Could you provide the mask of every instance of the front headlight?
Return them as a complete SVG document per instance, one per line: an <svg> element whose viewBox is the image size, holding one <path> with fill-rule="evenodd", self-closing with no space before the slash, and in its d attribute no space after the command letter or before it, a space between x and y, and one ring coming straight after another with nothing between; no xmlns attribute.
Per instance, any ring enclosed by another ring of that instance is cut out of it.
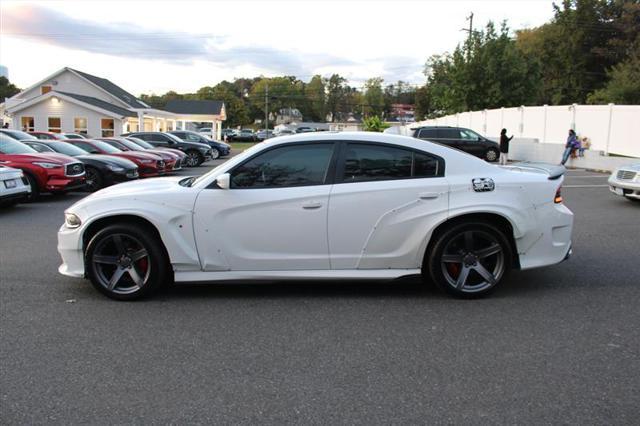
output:
<svg viewBox="0 0 640 426"><path fill-rule="evenodd" d="M59 168L63 167L59 164L46 162L34 162L31 164L37 165L44 168L49 169Z"/></svg>
<svg viewBox="0 0 640 426"><path fill-rule="evenodd" d="M81 225L81 221L79 217L76 215L72 213L65 213L65 226L72 229L77 228Z"/></svg>
<svg viewBox="0 0 640 426"><path fill-rule="evenodd" d="M123 172L125 169L121 167L114 165L109 164L107 167L108 169L114 172Z"/></svg>
<svg viewBox="0 0 640 426"><path fill-rule="evenodd" d="M637 175L636 176L634 180L636 182L640 182L640 172L639 172L635 174Z"/></svg>
<svg viewBox="0 0 640 426"><path fill-rule="evenodd" d="M147 159L144 159L140 160L141 163L146 164L150 164L154 162L154 160Z"/></svg>

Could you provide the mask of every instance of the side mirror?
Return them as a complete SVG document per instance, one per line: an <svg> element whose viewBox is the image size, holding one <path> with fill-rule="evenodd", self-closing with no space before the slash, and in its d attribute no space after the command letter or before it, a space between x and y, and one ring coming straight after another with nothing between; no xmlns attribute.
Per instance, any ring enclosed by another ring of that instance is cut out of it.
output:
<svg viewBox="0 0 640 426"><path fill-rule="evenodd" d="M217 186L221 189L222 189L226 190L230 188L230 175L229 173L225 173L217 177L216 182Z"/></svg>

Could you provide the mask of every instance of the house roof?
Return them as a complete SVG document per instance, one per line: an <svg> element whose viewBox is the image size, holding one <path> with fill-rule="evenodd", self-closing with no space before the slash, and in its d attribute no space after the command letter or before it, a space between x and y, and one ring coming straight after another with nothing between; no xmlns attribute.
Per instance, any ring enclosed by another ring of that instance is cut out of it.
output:
<svg viewBox="0 0 640 426"><path fill-rule="evenodd" d="M221 115L224 103L221 101L197 100L170 100L165 107L167 111L179 114L215 115Z"/></svg>
<svg viewBox="0 0 640 426"><path fill-rule="evenodd" d="M68 69L93 83L113 96L124 102L132 108L148 108L148 105L141 102L133 95L110 81L106 79L82 72L76 69L68 68Z"/></svg>
<svg viewBox="0 0 640 426"><path fill-rule="evenodd" d="M96 98L72 93L66 92L57 91L57 93L67 96L90 105L112 112L121 116L136 117L137 115L136 113L125 108L122 108L110 103Z"/></svg>

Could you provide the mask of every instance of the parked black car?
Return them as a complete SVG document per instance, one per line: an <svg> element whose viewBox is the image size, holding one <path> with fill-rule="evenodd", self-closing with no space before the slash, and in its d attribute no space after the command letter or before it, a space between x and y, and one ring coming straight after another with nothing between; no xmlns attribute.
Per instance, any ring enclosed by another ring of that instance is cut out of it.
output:
<svg viewBox="0 0 640 426"><path fill-rule="evenodd" d="M459 127L439 126L424 126L414 129L413 137L434 142L458 149L490 162L496 162L499 158L499 144L484 137L469 129Z"/></svg>
<svg viewBox="0 0 640 426"><path fill-rule="evenodd" d="M228 144L211 139L202 134L196 132L183 130L167 132L176 136L184 141L191 142L198 142L208 144L212 149L212 159L226 156L230 154L231 148Z"/></svg>
<svg viewBox="0 0 640 426"><path fill-rule="evenodd" d="M199 166L204 162L212 158L212 150L209 145L198 142L189 142L181 139L174 135L164 132L133 132L120 135L123 137L129 136L141 139L157 147L161 147L176 148L184 152L187 156L183 165L189 167L194 167Z"/></svg>
<svg viewBox="0 0 640 426"><path fill-rule="evenodd" d="M257 137L253 130L249 129L243 129L239 131L233 136L233 140L236 141L253 142L257 141Z"/></svg>
<svg viewBox="0 0 640 426"><path fill-rule="evenodd" d="M55 152L67 155L76 158L85 165L86 189L91 192L96 191L104 187L117 183L138 179L138 168L135 163L129 160L112 156L99 154L89 154L85 151L69 143L54 140L40 141L24 140L22 143L41 153L51 152Z"/></svg>

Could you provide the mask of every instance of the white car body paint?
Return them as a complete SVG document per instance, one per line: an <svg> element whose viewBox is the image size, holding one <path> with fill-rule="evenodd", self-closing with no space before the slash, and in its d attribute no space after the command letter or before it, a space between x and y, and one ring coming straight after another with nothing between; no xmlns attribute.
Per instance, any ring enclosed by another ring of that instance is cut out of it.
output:
<svg viewBox="0 0 640 426"><path fill-rule="evenodd" d="M365 132L345 133L321 132L274 138L258 144L199 178L190 188L178 184L182 177L157 178L121 184L96 192L67 209L83 221L79 228L60 227L58 249L63 259L59 272L74 277L84 277L83 232L97 220L118 215L132 215L146 219L157 229L167 250L177 282L339 278L392 278L419 273L432 233L437 226L455 217L472 213L497 214L510 222L522 270L562 262L570 250L573 215L563 204L554 204L554 197L564 178L549 180L549 173L535 168L497 166L457 150L405 136ZM305 141L352 141L384 143L419 150L444 158L446 163L444 177L419 178L267 189L222 189L213 187L217 177L229 171L253 155L270 147ZM482 178L492 179L496 189L488 192L476 192L471 181Z"/></svg>

